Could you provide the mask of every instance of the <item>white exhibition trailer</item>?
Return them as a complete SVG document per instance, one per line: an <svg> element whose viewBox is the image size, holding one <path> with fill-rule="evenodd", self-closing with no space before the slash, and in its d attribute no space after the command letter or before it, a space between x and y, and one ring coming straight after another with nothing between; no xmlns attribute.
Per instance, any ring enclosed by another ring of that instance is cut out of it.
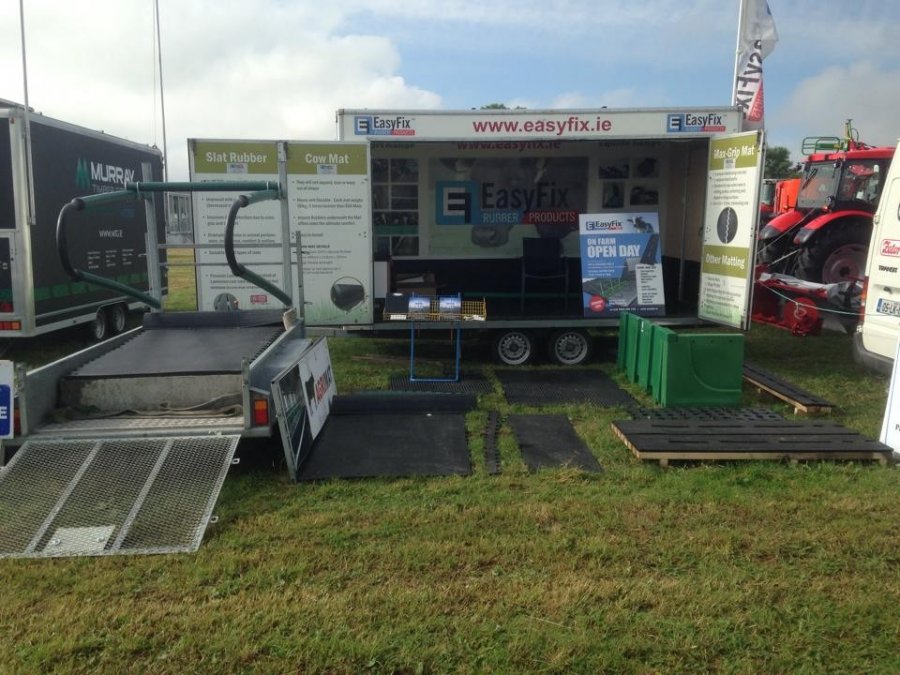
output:
<svg viewBox="0 0 900 675"><path fill-rule="evenodd" d="M189 140L191 180L279 180L285 197L238 218L234 236L241 261L303 303L307 325L363 329L390 328L408 294L486 300L487 321L469 322L462 327L530 334L616 325L625 309L675 324L705 319L736 326L747 326L763 140L761 132L741 133L742 115L736 107L655 109L411 111L338 110L336 142L293 141ZM195 242L198 247L198 296L200 309L277 307L278 300L231 275L222 265L221 241L231 195L208 194L194 199ZM297 274L296 239L301 241L303 274Z"/></svg>

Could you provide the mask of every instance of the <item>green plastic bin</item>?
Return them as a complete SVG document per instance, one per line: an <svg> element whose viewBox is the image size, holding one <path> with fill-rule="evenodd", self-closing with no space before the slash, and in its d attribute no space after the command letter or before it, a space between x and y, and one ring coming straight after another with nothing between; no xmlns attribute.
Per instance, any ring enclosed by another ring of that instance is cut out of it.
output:
<svg viewBox="0 0 900 675"><path fill-rule="evenodd" d="M634 327L629 329L631 333L629 349L626 355L625 373L630 382L635 383L638 381L638 374L642 356L641 351L644 340L643 335L652 331L652 323L648 320L642 317L635 315L631 315L635 318L631 319Z"/></svg>
<svg viewBox="0 0 900 675"><path fill-rule="evenodd" d="M653 344L657 351L651 367L651 392L655 400L664 407L691 406L736 406L741 404L743 380L744 336L740 334L707 334L677 333L665 330L658 332Z"/></svg>
<svg viewBox="0 0 900 675"><path fill-rule="evenodd" d="M621 370L628 372L629 364L635 362L636 356L638 333L638 329L640 318L635 314L628 312L620 313L619 334L618 350L617 357L617 367Z"/></svg>

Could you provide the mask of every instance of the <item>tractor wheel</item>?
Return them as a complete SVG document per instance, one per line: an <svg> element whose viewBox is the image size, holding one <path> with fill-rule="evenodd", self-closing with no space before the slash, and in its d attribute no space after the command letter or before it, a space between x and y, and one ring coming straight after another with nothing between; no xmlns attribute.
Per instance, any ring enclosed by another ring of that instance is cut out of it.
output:
<svg viewBox="0 0 900 675"><path fill-rule="evenodd" d="M552 334L548 343L548 350L550 358L556 363L568 366L579 365L589 360L592 352L592 345L590 337L586 331L578 329L559 330Z"/></svg>
<svg viewBox="0 0 900 675"><path fill-rule="evenodd" d="M858 279L864 276L871 230L871 224L855 221L846 221L827 226L824 230L813 236L813 240L801 249L797 262L796 274L799 278L818 283L834 283Z"/></svg>
<svg viewBox="0 0 900 675"><path fill-rule="evenodd" d="M494 341L494 356L501 363L511 366L525 365L534 358L535 348L534 336L528 332L517 329L498 332Z"/></svg>

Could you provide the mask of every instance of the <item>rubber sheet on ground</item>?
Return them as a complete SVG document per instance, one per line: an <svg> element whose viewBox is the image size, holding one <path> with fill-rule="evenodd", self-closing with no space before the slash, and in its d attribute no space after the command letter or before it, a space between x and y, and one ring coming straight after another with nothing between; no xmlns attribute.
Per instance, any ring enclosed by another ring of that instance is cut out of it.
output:
<svg viewBox="0 0 900 675"><path fill-rule="evenodd" d="M575 431L566 415L510 415L508 419L521 450L523 458L529 471L533 472L546 468L573 468L591 472L601 472L602 468L598 461Z"/></svg>
<svg viewBox="0 0 900 675"><path fill-rule="evenodd" d="M298 479L304 481L344 478L462 475L469 475L472 471L465 426L465 412L474 406L475 396L459 394L363 394L334 398L332 411L310 454L300 467Z"/></svg>

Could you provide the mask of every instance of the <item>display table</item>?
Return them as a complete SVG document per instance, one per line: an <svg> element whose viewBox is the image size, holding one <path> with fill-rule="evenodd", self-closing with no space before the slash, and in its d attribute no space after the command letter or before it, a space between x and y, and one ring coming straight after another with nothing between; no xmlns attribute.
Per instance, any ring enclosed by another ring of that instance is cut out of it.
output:
<svg viewBox="0 0 900 675"><path fill-rule="evenodd" d="M392 296L386 300L384 315L384 319L390 321L407 321L410 325L410 365L409 382L458 382L460 378L461 346L461 326L463 321L486 321L486 304L484 300L462 300L461 294L433 296L412 294L408 296ZM437 323L450 321L454 344L455 369L453 377L435 378L420 378L415 375L415 345L417 324Z"/></svg>

